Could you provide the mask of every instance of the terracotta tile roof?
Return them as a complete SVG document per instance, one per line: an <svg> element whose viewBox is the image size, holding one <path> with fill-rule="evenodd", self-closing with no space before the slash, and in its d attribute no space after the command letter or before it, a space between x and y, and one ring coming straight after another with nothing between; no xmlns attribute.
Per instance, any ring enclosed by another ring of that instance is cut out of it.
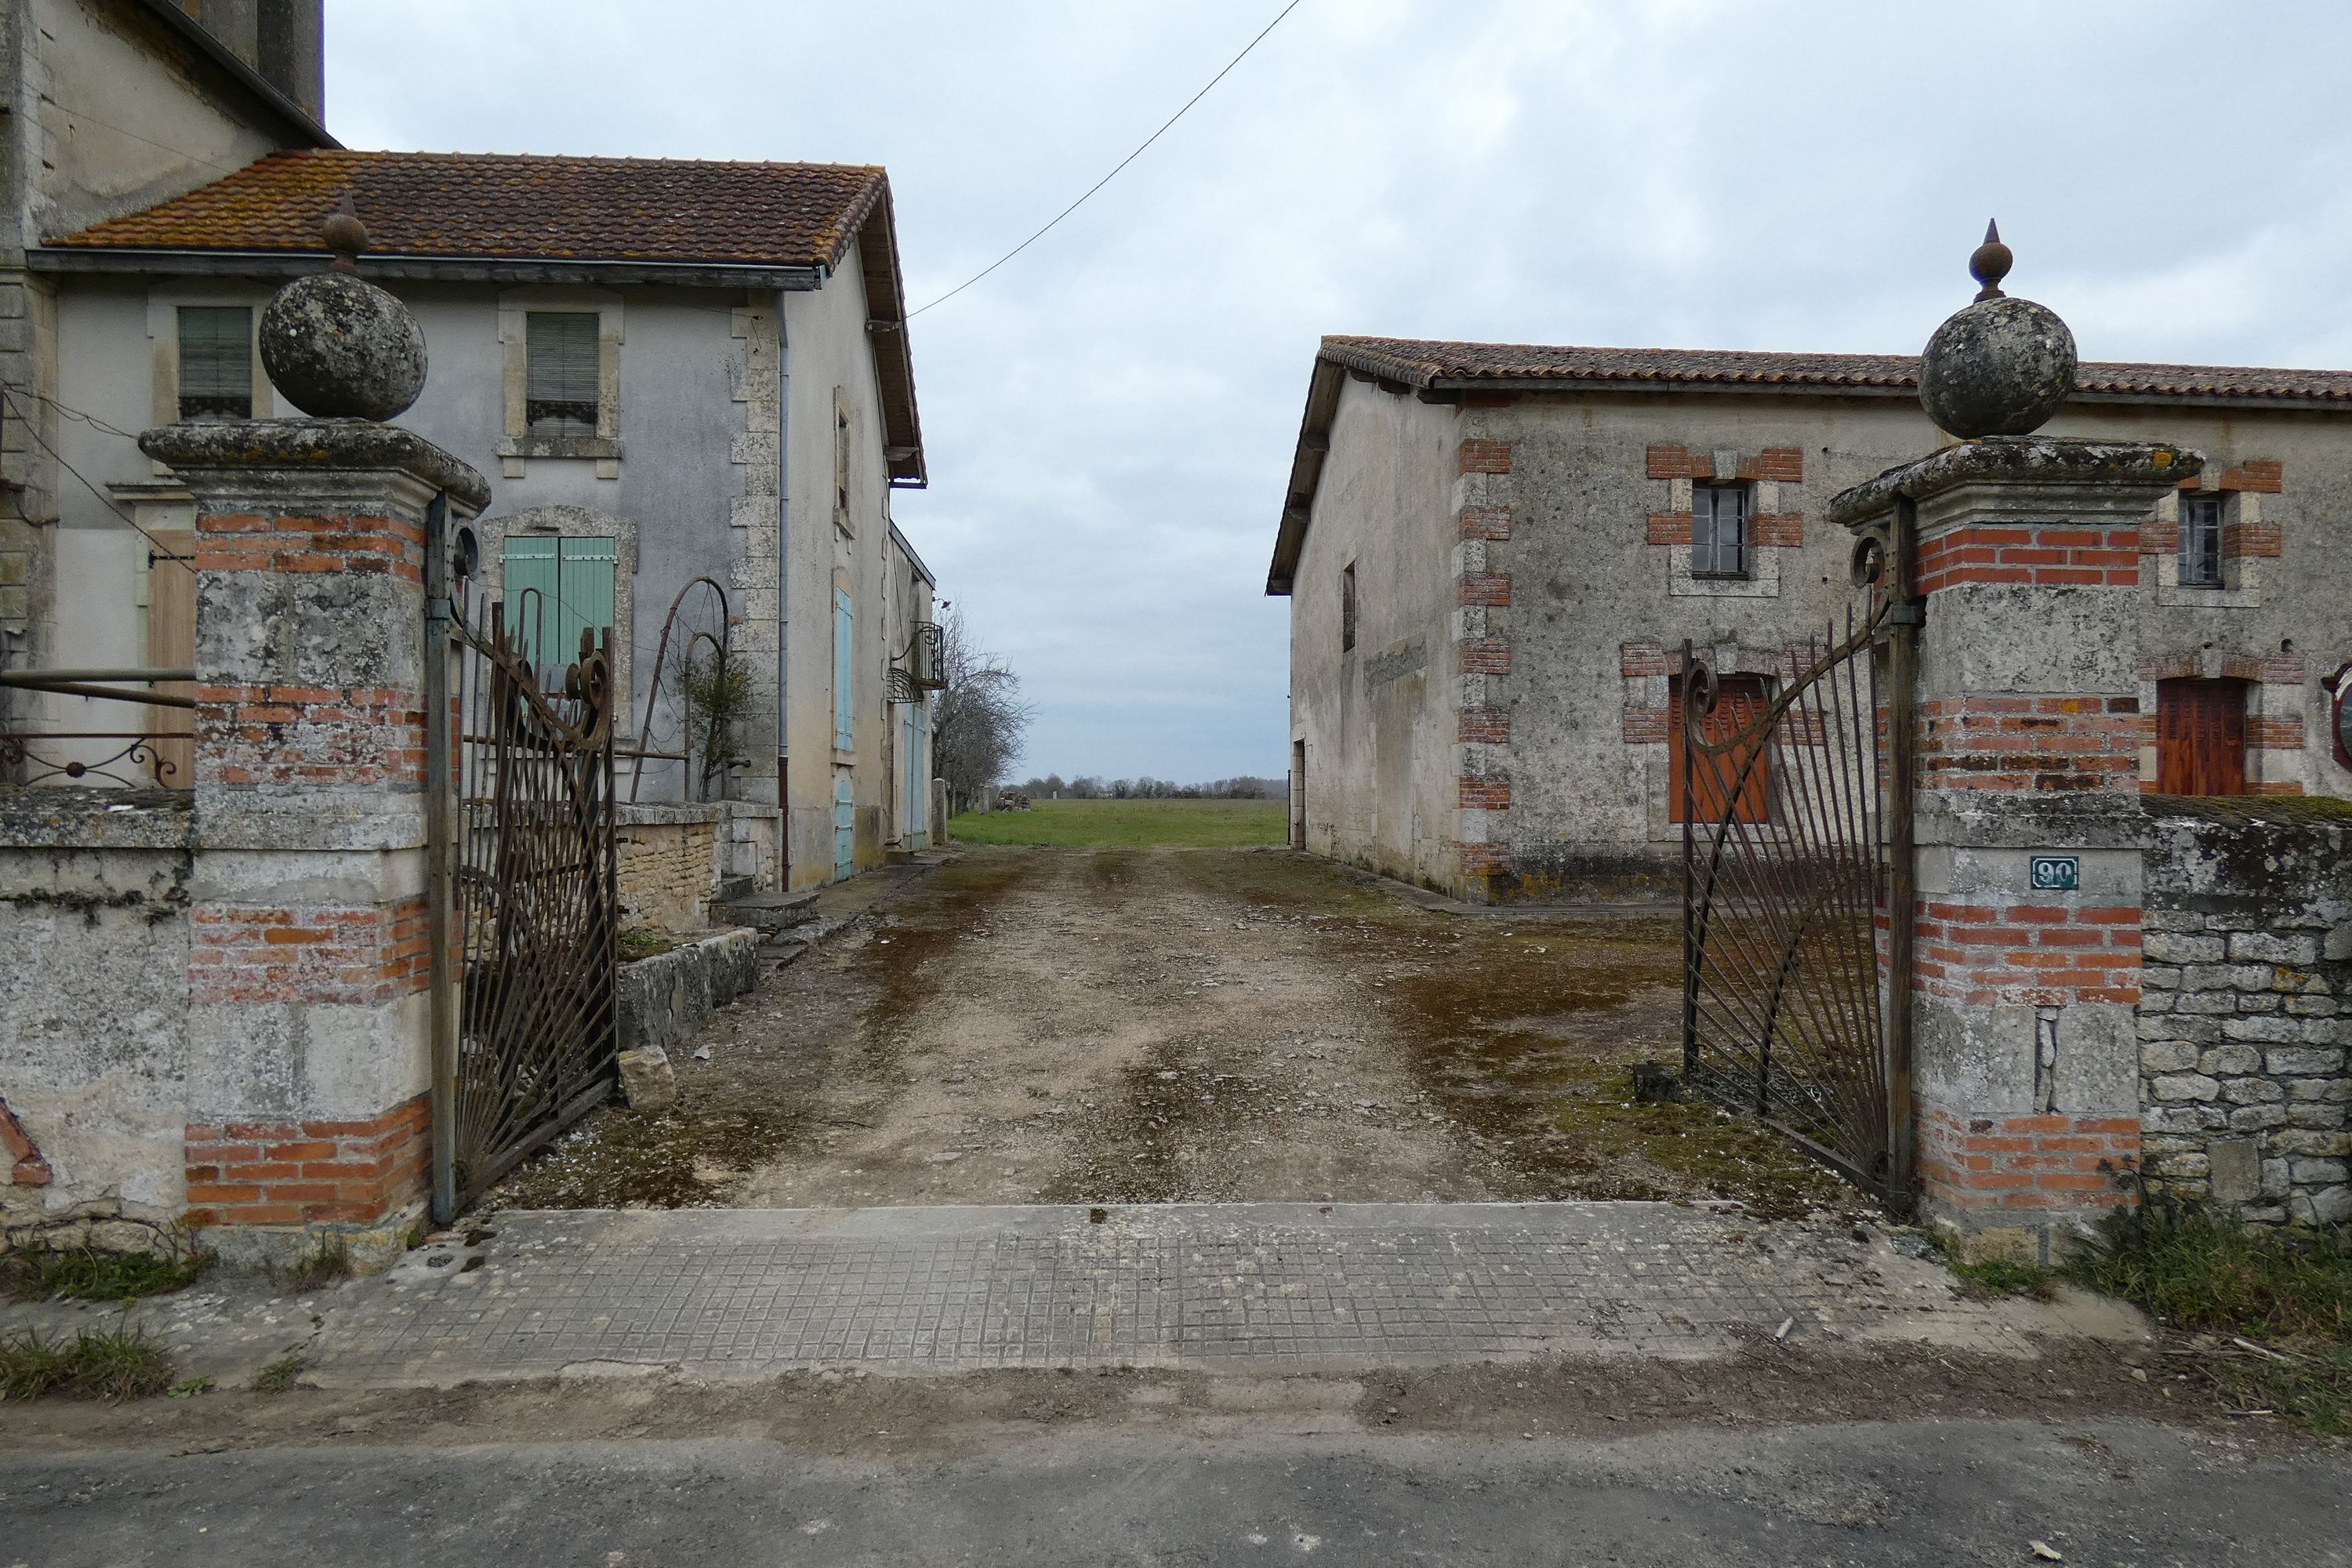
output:
<svg viewBox="0 0 2352 1568"><path fill-rule="evenodd" d="M869 165L570 157L313 149L276 153L187 195L48 242L61 247L322 252L320 226L346 191L369 230L371 254L782 266L835 265L887 186L884 169Z"/></svg>
<svg viewBox="0 0 2352 1568"><path fill-rule="evenodd" d="M1799 389L1915 392L1917 363L1915 356L1475 343L1331 335L1322 340L1321 359L1416 389L1483 383L1773 386ZM2077 390L2083 394L2164 398L2209 397L2352 403L2352 372L2085 362L2078 370Z"/></svg>

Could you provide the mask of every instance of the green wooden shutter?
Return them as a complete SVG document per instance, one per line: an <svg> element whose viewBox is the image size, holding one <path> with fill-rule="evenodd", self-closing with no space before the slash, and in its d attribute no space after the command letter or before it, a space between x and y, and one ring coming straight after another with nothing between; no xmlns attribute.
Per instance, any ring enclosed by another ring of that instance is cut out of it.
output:
<svg viewBox="0 0 2352 1568"><path fill-rule="evenodd" d="M611 539L564 538L558 541L560 615L555 628L560 639L554 648L554 665L560 667L578 659L583 631L597 632L614 624L616 542Z"/></svg>
<svg viewBox="0 0 2352 1568"><path fill-rule="evenodd" d="M180 307L177 311L178 352L178 417L184 421L208 422L247 419L252 417L252 311L247 307Z"/></svg>
<svg viewBox="0 0 2352 1568"><path fill-rule="evenodd" d="M530 434L541 436L593 436L596 432L599 389L599 317L593 312L531 312L526 315L526 422Z"/></svg>
<svg viewBox="0 0 2352 1568"><path fill-rule="evenodd" d="M502 604L505 624L510 635L517 638L537 669L545 670L549 665L547 650L557 644L553 634L560 617L559 540L545 536L508 537L503 545Z"/></svg>
<svg viewBox="0 0 2352 1568"><path fill-rule="evenodd" d="M835 725L835 749L845 752L855 750L854 716L854 613L851 595L845 589L835 588L835 634L834 692Z"/></svg>

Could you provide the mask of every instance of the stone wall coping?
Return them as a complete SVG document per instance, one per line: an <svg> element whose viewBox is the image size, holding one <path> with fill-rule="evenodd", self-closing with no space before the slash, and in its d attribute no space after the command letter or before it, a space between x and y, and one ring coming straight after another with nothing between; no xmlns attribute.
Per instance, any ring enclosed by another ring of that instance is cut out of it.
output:
<svg viewBox="0 0 2352 1568"><path fill-rule="evenodd" d="M2142 807L2161 825L2167 819L2182 819L2225 826L2352 826L2352 800L2323 796L2250 796L2204 797L2143 795Z"/></svg>
<svg viewBox="0 0 2352 1568"><path fill-rule="evenodd" d="M2153 825L2139 795L2099 791L2053 793L1972 790L1921 790L1918 796L1917 840L1921 845L2046 849L2142 849L2150 843Z"/></svg>
<svg viewBox="0 0 2352 1568"><path fill-rule="evenodd" d="M0 847L28 848L136 849L185 850L194 847L195 820L192 801L185 792L157 790L110 790L72 787L37 787L0 790Z"/></svg>
<svg viewBox="0 0 2352 1568"><path fill-rule="evenodd" d="M491 489L483 475L447 451L405 428L364 420L303 418L173 424L149 429L138 437L141 451L181 473L242 470L332 471L391 470L405 474L434 489L444 490L472 511L487 507Z"/></svg>
<svg viewBox="0 0 2352 1568"><path fill-rule="evenodd" d="M615 805L616 822L622 826L715 824L727 815L719 803L682 804L678 803L624 803Z"/></svg>
<svg viewBox="0 0 2352 1568"><path fill-rule="evenodd" d="M2200 472L2205 461L2201 453L2167 444L2032 436L1984 437L1958 443L1884 472L1830 499L1827 521L1853 529L1874 521L1892 509L1901 496L1919 500L1966 485L2093 486L2166 490Z"/></svg>

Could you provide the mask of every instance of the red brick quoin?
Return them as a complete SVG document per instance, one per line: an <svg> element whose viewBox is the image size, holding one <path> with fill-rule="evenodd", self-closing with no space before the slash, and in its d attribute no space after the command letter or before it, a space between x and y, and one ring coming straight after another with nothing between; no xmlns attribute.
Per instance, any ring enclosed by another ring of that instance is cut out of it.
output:
<svg viewBox="0 0 2352 1568"><path fill-rule="evenodd" d="M187 1125L184 1131L184 1171L190 1220L200 1225L279 1226L322 1222L372 1223L385 1218L425 1193L429 1162L429 1096L419 1096L375 1119L362 1121L280 1121Z"/></svg>

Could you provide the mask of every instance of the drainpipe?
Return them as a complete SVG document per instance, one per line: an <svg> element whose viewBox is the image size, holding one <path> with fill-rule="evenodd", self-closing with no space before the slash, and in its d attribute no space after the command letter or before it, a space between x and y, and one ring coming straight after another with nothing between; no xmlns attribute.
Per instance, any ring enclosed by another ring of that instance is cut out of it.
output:
<svg viewBox="0 0 2352 1568"><path fill-rule="evenodd" d="M790 352L785 308L788 293L780 289L773 295L778 335L779 388L779 469L777 489L779 513L777 691L776 712L779 728L777 744L779 835L778 851L781 863L789 854L790 832L789 801L786 788L789 743L789 644L791 560L793 513L790 495L789 416Z"/></svg>

